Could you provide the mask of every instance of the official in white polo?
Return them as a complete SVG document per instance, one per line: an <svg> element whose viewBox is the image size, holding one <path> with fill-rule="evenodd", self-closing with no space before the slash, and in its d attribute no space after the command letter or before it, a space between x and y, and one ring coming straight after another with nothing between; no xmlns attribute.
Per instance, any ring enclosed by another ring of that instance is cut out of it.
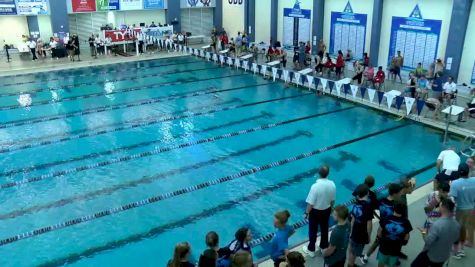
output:
<svg viewBox="0 0 475 267"><path fill-rule="evenodd" d="M336 187L333 181L332 181L327 178L330 171L329 166L324 165L319 168L319 177L315 183L312 186L306 200L307 206L305 213L306 218L309 220L309 245L303 247L303 252L311 257L315 257L316 242L319 226L320 228L321 237L319 249L324 249L328 247L328 240L329 220L332 208L334 206L336 194Z"/></svg>

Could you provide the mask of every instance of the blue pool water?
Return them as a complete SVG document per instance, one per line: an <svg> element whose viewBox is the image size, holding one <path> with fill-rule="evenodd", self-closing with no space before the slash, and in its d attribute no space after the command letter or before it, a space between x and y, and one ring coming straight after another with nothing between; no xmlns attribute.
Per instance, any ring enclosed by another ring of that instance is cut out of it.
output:
<svg viewBox="0 0 475 267"><path fill-rule="evenodd" d="M183 57L3 78L0 82L0 202L0 240L48 226L171 192L182 192L156 202L53 231L5 244L0 247L0 266L56 266L68 264L74 266L164 266L177 242L190 241L195 259L204 248L204 235L211 230L219 232L223 247L231 240L236 229L242 226L251 227L255 238L273 231L273 212L289 208L292 223L301 220L308 189L314 181L315 168L324 163L331 165L331 177L337 185L337 203L350 200L351 190L369 174L375 175L379 186L432 164L441 149L441 132L405 120L399 121L382 113L326 96L316 96L307 91L285 86L242 71L215 65L189 56ZM339 145L315 155L263 169L259 167L333 145ZM427 182L435 172L431 167L417 175L419 185ZM290 239L292 245L305 241L307 233L305 226ZM32 107L22 108L17 101L22 93L32 96ZM267 243L253 248L255 258L266 256ZM190 187L208 181L216 181L201 187ZM247 173L240 172L257 168Z"/></svg>

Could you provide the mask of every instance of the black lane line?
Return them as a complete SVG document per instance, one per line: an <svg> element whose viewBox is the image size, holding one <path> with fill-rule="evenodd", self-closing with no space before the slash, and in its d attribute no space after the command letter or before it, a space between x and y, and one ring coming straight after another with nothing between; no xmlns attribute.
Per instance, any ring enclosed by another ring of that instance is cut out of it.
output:
<svg viewBox="0 0 475 267"><path fill-rule="evenodd" d="M318 149L305 153L261 166L249 169L230 175L180 189L174 191L153 196L142 200L129 203L124 205L111 208L94 213L72 219L30 231L22 233L0 240L0 246L2 246L26 239L45 234L54 231L81 224L99 219L104 217L113 215L168 199L187 194L244 177L248 175L260 172L307 158L365 139L385 133L411 125L412 124L408 123L392 127L359 137Z"/></svg>
<svg viewBox="0 0 475 267"><path fill-rule="evenodd" d="M193 214L181 219L158 226L151 229L146 232L132 235L122 239L109 242L103 245L91 248L79 253L71 254L63 258L57 259L38 265L42 267L63 266L76 262L83 259L92 257L106 250L112 250L117 249L126 245L143 241L145 239L152 239L159 235L177 228L181 228L197 222L197 221L211 217L218 213L229 210L245 203L253 201L270 194L277 190L283 189L300 183L306 179L312 178L315 173L318 172L318 169L313 169L300 173L274 185L271 185L258 190L248 195L232 200L225 202L212 208L202 210L201 212Z"/></svg>
<svg viewBox="0 0 475 267"><path fill-rule="evenodd" d="M239 156L243 155L287 142L302 136L311 137L311 133L304 131L298 131L292 135L280 138L276 140L232 153L227 155L217 157L210 160L191 165L186 166L165 172L160 175L163 177L178 174L208 166ZM107 188L81 195L76 195L72 197L59 200L40 205L34 206L19 210L14 211L4 214L0 214L0 220L10 219L38 212L44 210L61 207L79 201L85 201L106 194L108 195L120 189L115 186L113 187Z"/></svg>
<svg viewBox="0 0 475 267"><path fill-rule="evenodd" d="M224 90L210 90L209 88L186 92L151 98L143 100L139 100L130 102L111 105L105 105L97 107L75 111L54 115L49 115L37 117L30 119L26 119L11 121L1 124L0 125L0 129L21 126L25 125L57 120L76 116L80 116L108 111L121 109L144 105L152 104L156 103L184 98L204 95L221 92L236 90L253 86L247 86L245 87L239 87ZM134 92L136 88L141 88L138 90L151 89L160 86L168 86L179 85L187 83L186 81L181 81L179 82L160 84L156 84L140 87L134 87ZM194 80L188 83L221 79L232 77L244 76L247 74L234 74L220 77L215 77L206 79Z"/></svg>
<svg viewBox="0 0 475 267"><path fill-rule="evenodd" d="M151 120L147 120L148 118L117 123L99 127L100 129L118 125L123 125L119 127L107 129L90 131L86 129L57 135L63 138L60 138L22 145L17 147L4 148L0 150L0 154L37 147L60 143L72 140L84 138L101 135L108 133L116 132L131 129L153 125L159 123L187 118L204 115L247 107L283 100L296 98L310 95L313 93L307 93L299 95L261 101L238 105L228 106L230 107L221 107L209 110L194 112L188 109L173 113L170 115ZM218 104L222 105L243 101L240 99L237 98L224 102ZM199 110L210 105L195 108Z"/></svg>
<svg viewBox="0 0 475 267"><path fill-rule="evenodd" d="M67 101L71 101L90 98L129 92L150 89L154 89L148 85L143 86L130 87L121 89L113 90L112 92L108 92L104 91L75 96L67 97L62 98L58 100L47 100L34 102L27 107L32 107L65 102ZM211 68L207 67L205 68L197 69L182 71L173 71L148 75L142 77L155 77L165 75L174 75L180 73L188 73L198 71L220 69L220 67L215 67ZM188 79L172 82L157 83L155 86L164 86L184 84L184 83L197 81L198 80L194 77ZM0 111L19 109L26 108L18 104L13 105L5 106L0 106ZM208 78L207 80L215 78ZM131 80L136 80L135 78Z"/></svg>
<svg viewBox="0 0 475 267"><path fill-rule="evenodd" d="M82 74L69 76L65 77L52 78L48 78L47 82L51 81L64 80L62 79L73 77L84 77L96 75L103 75L110 74L126 72L124 73L130 73L130 69L117 69L117 71L104 71L97 73L91 73L86 75ZM25 91L6 93L0 94L0 97L13 96L29 93L36 93L50 91L51 89L50 87L46 88L41 88ZM189 64L204 63L201 61L190 61L186 62L173 63L169 64L155 65L148 68L151 69L161 67L178 65ZM40 81L34 80L36 81L23 82L4 84L0 85L0 86L4 86L21 85L34 83L41 82L45 81ZM79 85L86 85L90 83L80 83L78 84L68 84L63 86L59 85L56 87L63 88L72 88ZM131 76L126 76L121 78L133 77ZM103 80L98 82L104 82ZM133 69L138 69L137 67ZM96 83L97 81L93 83L92 84Z"/></svg>
<svg viewBox="0 0 475 267"><path fill-rule="evenodd" d="M88 170L107 166L118 163L121 163L146 157L157 155L166 152L168 152L206 143L213 142L229 138L256 132L263 130L266 130L300 121L348 110L355 107L349 107L342 109L320 113L294 119L259 126L217 136L205 138L199 140L158 148L121 157L103 161L59 171L11 182L0 185L0 189L3 189L26 184L42 181L47 179L76 173ZM162 140L159 142L162 143L166 141Z"/></svg>
<svg viewBox="0 0 475 267"><path fill-rule="evenodd" d="M141 147L145 147L153 144L163 142L160 138L159 140L155 140L143 142L136 144L128 146L121 147L106 151L100 152L96 152L89 154L68 159L31 166L26 167L12 170L0 173L0 177L9 176L14 175L20 173L26 173L51 167L73 162L80 161L88 159L92 159L103 156L110 155L122 152ZM263 118L270 118L274 116L273 114L263 111L262 110L261 115L258 115L235 121L233 121L223 124L189 132L185 134L177 135L172 136L173 139L179 139L187 137L194 134L201 133L236 125L244 123Z"/></svg>

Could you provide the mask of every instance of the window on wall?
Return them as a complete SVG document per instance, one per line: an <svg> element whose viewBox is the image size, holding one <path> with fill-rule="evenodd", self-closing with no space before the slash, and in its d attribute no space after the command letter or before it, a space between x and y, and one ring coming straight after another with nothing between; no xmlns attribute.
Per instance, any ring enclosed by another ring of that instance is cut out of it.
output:
<svg viewBox="0 0 475 267"><path fill-rule="evenodd" d="M186 8L181 10L181 30L185 32L191 32L193 36L200 35L209 36L211 31L213 27L214 13L214 8Z"/></svg>
<svg viewBox="0 0 475 267"><path fill-rule="evenodd" d="M100 29L103 25L107 24L107 12L97 12L93 13L87 13L69 14L70 34L78 34L81 44L87 41L87 40L92 33L96 34L100 34Z"/></svg>

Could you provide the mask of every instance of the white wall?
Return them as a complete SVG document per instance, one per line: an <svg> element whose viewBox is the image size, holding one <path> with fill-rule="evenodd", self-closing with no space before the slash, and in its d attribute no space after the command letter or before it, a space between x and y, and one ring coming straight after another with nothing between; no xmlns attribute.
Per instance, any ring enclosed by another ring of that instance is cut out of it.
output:
<svg viewBox="0 0 475 267"><path fill-rule="evenodd" d="M123 24L130 25L135 24L138 26L142 22L149 26L153 20L157 24L159 23L164 24L166 21L166 15L165 10L159 9L161 10L142 10L120 11L114 12L115 22L114 26L117 27Z"/></svg>
<svg viewBox="0 0 475 267"><path fill-rule="evenodd" d="M245 27L244 20L244 4L240 5L232 5L227 2L229 1L223 1L223 26L224 30L228 33L229 38L235 38L238 32L243 32Z"/></svg>
<svg viewBox="0 0 475 267"><path fill-rule="evenodd" d="M271 23L271 2L274 0L259 0L255 2L255 30L254 28L255 36L255 42L262 42L269 43L271 35L270 31Z"/></svg>
<svg viewBox="0 0 475 267"><path fill-rule="evenodd" d="M466 33L461 62L458 79L458 83L464 83L470 84L471 80L472 71L474 66L475 58L475 47L474 43L475 39L475 2L472 3L471 11Z"/></svg>
<svg viewBox="0 0 475 267"><path fill-rule="evenodd" d="M39 15L37 16L38 20L38 23L39 27L40 35L43 41L48 40L49 40L49 38L53 36L51 21L51 19L50 15Z"/></svg>
<svg viewBox="0 0 475 267"><path fill-rule="evenodd" d="M378 64L384 66L388 65L387 64L389 49L390 35L392 20L392 16L404 17L408 17L414 8L416 4L418 4L424 19L442 20L442 23L438 49L437 58L444 58L446 47L453 5L453 0L437 0L436 5L434 0L391 0L389 1L384 1L383 10L383 15L381 29L380 49L379 53Z"/></svg>
<svg viewBox="0 0 475 267"><path fill-rule="evenodd" d="M373 0L354 0L350 2L354 13L365 14L367 15L366 35L365 42L365 51L369 53L372 28ZM328 51L329 49L330 42L331 20L331 12L342 12L346 6L348 0L326 0L324 14L325 14L324 21L324 27L323 31L324 41L327 46Z"/></svg>
<svg viewBox="0 0 475 267"><path fill-rule="evenodd" d="M278 27L277 25L278 31L277 36L277 40L282 42L283 38L283 9L286 8L291 8L295 5L295 0L278 0L278 17L277 22L278 20ZM313 25L314 14L313 13L313 0L299 0L301 1L300 5L301 9L307 9L312 11L311 20L311 24L309 25ZM309 39L308 41L313 41Z"/></svg>
<svg viewBox="0 0 475 267"><path fill-rule="evenodd" d="M5 40L7 44L12 44L16 46L22 42L21 35L29 35L27 20L26 16L0 16L0 26L1 32L0 43L3 47L3 40Z"/></svg>

